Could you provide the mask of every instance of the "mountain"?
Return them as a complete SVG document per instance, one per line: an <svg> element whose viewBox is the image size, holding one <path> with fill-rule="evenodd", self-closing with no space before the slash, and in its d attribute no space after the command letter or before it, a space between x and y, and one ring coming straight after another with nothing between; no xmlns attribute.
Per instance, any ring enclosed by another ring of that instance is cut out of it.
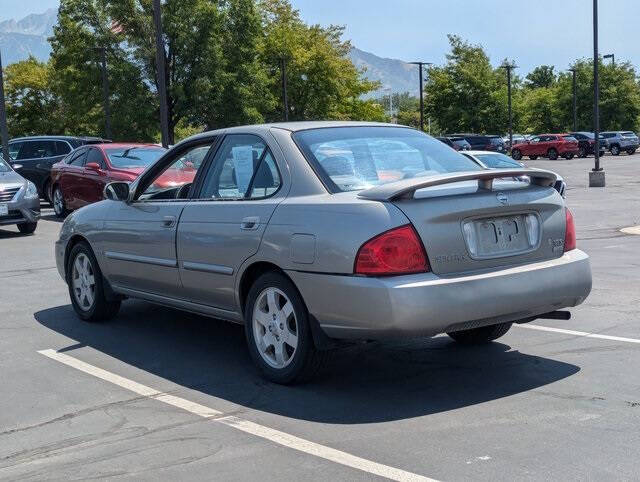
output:
<svg viewBox="0 0 640 482"><path fill-rule="evenodd" d="M26 59L31 55L42 61L47 60L51 52L51 48L48 42L47 38L51 36L53 32L53 27L57 21L57 9L50 9L41 14L31 14L18 21L12 19L0 22L0 47L2 51L2 60L4 65Z"/></svg>
<svg viewBox="0 0 640 482"><path fill-rule="evenodd" d="M364 76L371 80L381 81L382 86L379 92L370 94L369 97L377 96L386 89L390 87L393 93L399 93L408 92L417 97L419 90L418 71L416 66L400 60L379 57L371 53L353 47L350 54L351 61L360 69L365 69Z"/></svg>
<svg viewBox="0 0 640 482"><path fill-rule="evenodd" d="M42 61L46 61L51 53L51 48L47 40L53 33L53 27L57 21L57 9L50 9L41 14L31 14L18 21L12 19L0 22L0 46L3 64L7 65L28 58L30 54ZM414 95L418 95L418 76L417 67L397 59L383 58L357 48L353 48L350 53L351 60L359 68L365 70L364 76L371 80L380 81L382 86L379 91L369 94L368 98L380 96L389 86L394 93L409 92Z"/></svg>

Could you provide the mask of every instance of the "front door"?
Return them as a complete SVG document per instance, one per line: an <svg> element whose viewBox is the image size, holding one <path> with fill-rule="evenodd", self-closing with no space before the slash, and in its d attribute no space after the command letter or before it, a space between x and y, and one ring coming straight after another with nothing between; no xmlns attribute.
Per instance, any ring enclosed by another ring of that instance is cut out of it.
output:
<svg viewBox="0 0 640 482"><path fill-rule="evenodd" d="M189 189L198 171L190 164L187 169L185 158L195 150L201 150L205 155L212 145L212 141L203 141L195 146L190 146L170 153L159 161L158 166L150 169L148 174L132 187L136 192L131 203L113 201L106 214L102 236L103 241L102 250L105 271L111 283L117 288L123 288L144 294L151 294L178 299L181 295L176 250L176 235L178 222L183 211L188 202ZM188 169L188 176L184 171Z"/></svg>
<svg viewBox="0 0 640 482"><path fill-rule="evenodd" d="M286 170L278 168L274 154L282 156L276 145L269 146L265 140L255 135L243 134L227 135L218 149L198 192L194 194L195 199L185 209L179 223L177 242L180 275L186 299L193 302L232 312L237 312L234 290L237 271L245 260L257 252L266 226L278 203L284 199L283 181L280 173Z"/></svg>
<svg viewBox="0 0 640 482"><path fill-rule="evenodd" d="M79 204L82 206L100 201L104 198L103 193L104 188L108 180L108 173L106 169L106 164L101 150L94 147L89 150L84 168L82 181L79 187Z"/></svg>

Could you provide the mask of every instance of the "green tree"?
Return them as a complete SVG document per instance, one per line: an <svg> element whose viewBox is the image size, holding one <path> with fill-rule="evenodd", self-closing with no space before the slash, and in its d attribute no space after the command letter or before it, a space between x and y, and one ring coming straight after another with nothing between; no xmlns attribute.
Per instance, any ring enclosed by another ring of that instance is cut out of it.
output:
<svg viewBox="0 0 640 482"><path fill-rule="evenodd" d="M449 35L451 51L447 56L447 64L442 67L433 66L429 68L425 88L425 110L438 124L444 132L466 131L482 133L500 133L505 131L507 127L506 77L503 69L495 69L491 66L489 58L481 46L471 44L454 35Z"/></svg>
<svg viewBox="0 0 640 482"><path fill-rule="evenodd" d="M554 71L554 66L541 65L537 67L526 76L525 86L529 88L547 88L551 87L555 84L557 77Z"/></svg>
<svg viewBox="0 0 640 482"><path fill-rule="evenodd" d="M563 124L557 99L557 93L558 89L553 87L540 87L533 89L529 89L524 92L522 98L523 114L522 123L525 127L522 131L533 134L558 132L566 130Z"/></svg>
<svg viewBox="0 0 640 482"><path fill-rule="evenodd" d="M268 121L282 120L282 99L280 79L280 61L285 58L288 86L289 120L340 119L385 120L384 108L375 101L362 99L363 95L379 88L379 84L364 79L361 72L355 67L348 57L351 47L350 42L342 40L344 27L332 26L324 28L317 25L308 26L300 19L299 12L291 7L287 0L261 0L258 5L262 15L263 38L260 49L260 57L268 74L269 91L273 100L272 110L264 115Z"/></svg>
<svg viewBox="0 0 640 482"><path fill-rule="evenodd" d="M6 76L6 99L9 135L14 137L46 133L54 135L64 133L60 117L60 100L52 88L51 76L52 72L49 64L40 62L33 57L7 66L4 72Z"/></svg>

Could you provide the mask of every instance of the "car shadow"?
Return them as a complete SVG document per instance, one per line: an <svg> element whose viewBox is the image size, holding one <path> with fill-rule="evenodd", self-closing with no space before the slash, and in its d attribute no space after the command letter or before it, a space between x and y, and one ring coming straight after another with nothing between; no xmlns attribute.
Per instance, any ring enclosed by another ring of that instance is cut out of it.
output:
<svg viewBox="0 0 640 482"><path fill-rule="evenodd" d="M331 351L327 366L317 378L306 384L291 386L272 384L261 378L248 355L242 326L136 301L126 301L117 319L104 323L85 323L78 320L70 304L35 312L35 319L44 326L74 340L67 351L86 346L182 386L252 409L302 420L340 424L362 424L405 419L457 409L521 393L555 382L578 372L580 367L551 359L524 354L503 343L496 342L482 347L461 347L444 337L414 340L363 343Z"/></svg>

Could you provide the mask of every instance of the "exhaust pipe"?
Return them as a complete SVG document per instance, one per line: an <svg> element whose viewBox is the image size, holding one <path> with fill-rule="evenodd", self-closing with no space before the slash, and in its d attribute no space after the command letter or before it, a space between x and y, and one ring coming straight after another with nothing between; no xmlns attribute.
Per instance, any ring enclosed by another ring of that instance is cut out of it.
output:
<svg viewBox="0 0 640 482"><path fill-rule="evenodd" d="M558 311L549 312L540 315L536 318L543 319L568 320L572 319L571 318L571 313L568 311L564 311L556 310Z"/></svg>

